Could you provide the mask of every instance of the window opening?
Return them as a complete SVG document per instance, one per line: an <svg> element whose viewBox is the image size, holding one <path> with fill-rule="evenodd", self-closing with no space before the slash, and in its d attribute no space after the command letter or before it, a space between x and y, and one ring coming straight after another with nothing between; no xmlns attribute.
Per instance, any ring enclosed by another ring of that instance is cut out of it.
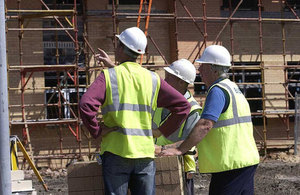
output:
<svg viewBox="0 0 300 195"><path fill-rule="evenodd" d="M75 44L67 34L62 30L60 31L43 31L44 65L74 65L76 57ZM70 111L70 107L63 101L63 97L68 103L78 103L77 98L76 91L74 87L74 83L71 78L67 74L67 72L49 71L50 72L44 72L45 87L56 87L58 83L57 78L62 86L58 86L58 87L62 88L62 95L61 100L62 106L60 111L64 118L74 118ZM45 0L45 2L50 9L73 9L74 5L74 0ZM55 119L59 118L59 112L57 104L52 106L48 106L46 110L46 119ZM82 17L78 16L77 19L78 38L79 48L83 48L83 24ZM57 103L59 99L59 95L58 91L52 90L45 90L45 102L47 103L51 96L55 93L55 95L50 100L49 104L53 104ZM51 19L43 19L43 28L60 28L59 24L55 20ZM79 85L86 85L86 72L82 71L78 72L79 81ZM79 50L79 56L78 63L79 67L84 67L84 54L82 50ZM60 21L64 27L68 28L72 27L66 19L60 17ZM82 7L81 0L76 0L77 4L77 9L79 16L82 12ZM77 106L71 105L71 107L76 114L77 111ZM74 78L74 71L69 71L68 73ZM84 90L83 88L79 88L79 93L82 94ZM73 21L72 20L71 16L68 16L69 21ZM73 37L75 32L69 31ZM58 54L58 63L57 60L57 52Z"/></svg>
<svg viewBox="0 0 300 195"><path fill-rule="evenodd" d="M250 70L244 69L242 70L234 70L235 83L237 84L242 92L246 98L262 98L262 93L261 76L261 70ZM247 99L250 107L251 112L261 112L263 108L262 107L262 99L256 100ZM258 66L261 64L258 62L234 62L235 67L236 66ZM252 115L252 121L254 125L263 125L263 123L262 116L258 115L254 115L253 117ZM234 80L233 79L232 69L228 72L230 80ZM239 84L239 83L243 83L244 84Z"/></svg>
<svg viewBox="0 0 300 195"><path fill-rule="evenodd" d="M123 1L119 1L119 5L139 5L140 4L140 0L121 0ZM112 0L109 0L109 4L112 4Z"/></svg>
<svg viewBox="0 0 300 195"><path fill-rule="evenodd" d="M296 91L299 95L300 93L300 70L295 68L289 68L288 71L288 81L289 79L288 88L289 92L295 97L295 95ZM287 65L293 66L298 65L296 66L300 66L300 61L291 61L287 62ZM295 101L293 99L289 99L289 109L295 109ZM290 96L289 94L289 98L291 98Z"/></svg>
<svg viewBox="0 0 300 195"><path fill-rule="evenodd" d="M238 10L251 10L253 11L258 10L258 0L245 0L247 1L243 1ZM240 0L223 0L223 3L221 7L221 10L229 9L230 1L231 1L232 9L233 9L237 6L240 1Z"/></svg>

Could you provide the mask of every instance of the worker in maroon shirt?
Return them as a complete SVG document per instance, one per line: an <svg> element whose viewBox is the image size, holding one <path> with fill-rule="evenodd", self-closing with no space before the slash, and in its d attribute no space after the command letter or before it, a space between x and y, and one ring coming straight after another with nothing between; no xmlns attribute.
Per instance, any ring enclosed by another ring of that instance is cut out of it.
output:
<svg viewBox="0 0 300 195"><path fill-rule="evenodd" d="M163 107L169 110L172 114L168 119L158 130L167 137L179 128L182 123L188 116L190 109L190 105L184 97L156 74L142 67L136 63L136 59L140 54L144 54L147 43L147 39L144 33L138 27L132 27L123 31L118 37L118 42L115 55L119 65L115 66L104 51L99 49L100 54L96 55L97 60L101 62L109 68L104 70L96 79L82 97L80 104L81 117L84 124L88 129L94 138L102 136L101 147L100 151L102 162L103 176L105 187L105 194L127 194L128 187L132 194L155 194L155 172L154 153L155 149L152 134L152 118L154 111L157 107ZM100 105L103 118L103 123L100 124L96 117Z"/></svg>

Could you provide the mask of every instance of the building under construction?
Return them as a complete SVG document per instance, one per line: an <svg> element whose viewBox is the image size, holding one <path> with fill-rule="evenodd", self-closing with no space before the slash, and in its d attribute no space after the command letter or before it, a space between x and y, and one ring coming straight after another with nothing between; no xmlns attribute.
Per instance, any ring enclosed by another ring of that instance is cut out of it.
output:
<svg viewBox="0 0 300 195"><path fill-rule="evenodd" d="M48 0L6 0L8 73L10 130L12 135L18 135L21 139L39 167L63 167L72 159L81 158L93 158L93 154L99 150L99 140L93 140L81 122L78 110L78 103L81 96L102 70L101 64L97 64L94 58L98 48L105 49L113 60L116 46L116 34L129 27L138 26L144 31L148 38L147 53L137 60L143 66L157 72L164 78L163 67L178 59L185 58L194 63L206 47L212 44L224 45L232 55L232 67L229 75L232 80L236 82L248 100L251 108L254 132L258 147L264 155L269 148L292 148L294 143L295 95L300 89L299 81L300 77L300 17L300 0L274 0L270 1L256 0L168 0L164 1L152 0ZM195 84L189 88L200 103L204 103L206 87L197 75ZM102 116L99 110L99 121Z"/></svg>

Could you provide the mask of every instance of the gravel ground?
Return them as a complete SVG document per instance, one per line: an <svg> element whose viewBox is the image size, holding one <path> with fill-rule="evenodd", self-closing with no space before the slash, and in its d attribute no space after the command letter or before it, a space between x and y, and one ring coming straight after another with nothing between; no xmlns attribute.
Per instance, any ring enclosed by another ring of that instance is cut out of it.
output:
<svg viewBox="0 0 300 195"><path fill-rule="evenodd" d="M255 194L266 194L268 195L289 194L293 195L300 194L300 156L296 156L290 155L284 152L270 154L267 158L262 160L260 164L257 169L255 177ZM33 179L33 185L39 195L50 194L60 195L64 195L68 193L67 178L67 174L66 169L54 170L44 169L40 171L43 178L49 189L49 192L45 192L42 185L39 183L34 174L32 170L26 171L26 179ZM210 174L199 174L199 173L195 175L195 194L203 195L208 194L208 189L210 178Z"/></svg>

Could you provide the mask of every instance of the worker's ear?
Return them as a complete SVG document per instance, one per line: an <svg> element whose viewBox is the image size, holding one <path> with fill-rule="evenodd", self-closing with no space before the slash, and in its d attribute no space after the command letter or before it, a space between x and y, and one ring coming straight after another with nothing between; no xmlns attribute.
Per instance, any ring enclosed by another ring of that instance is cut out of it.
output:
<svg viewBox="0 0 300 195"><path fill-rule="evenodd" d="M188 83L180 79L178 83L181 87L187 87L188 85Z"/></svg>

